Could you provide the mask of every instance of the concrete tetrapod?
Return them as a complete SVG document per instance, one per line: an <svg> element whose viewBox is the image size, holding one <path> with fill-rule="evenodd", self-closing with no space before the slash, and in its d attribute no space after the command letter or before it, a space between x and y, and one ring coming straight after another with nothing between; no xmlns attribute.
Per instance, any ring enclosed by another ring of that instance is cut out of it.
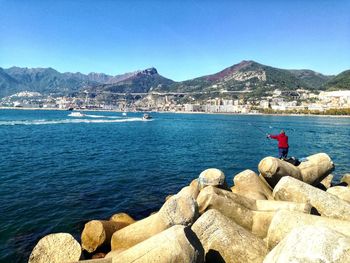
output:
<svg viewBox="0 0 350 263"><path fill-rule="evenodd" d="M321 184L327 189L331 187L332 185L332 181L334 176L331 174L330 174L324 178L320 183Z"/></svg>
<svg viewBox="0 0 350 263"><path fill-rule="evenodd" d="M187 226L192 224L198 216L198 207L196 202L193 198L186 194L177 194L168 199L158 212L142 220L136 222L114 233L111 240L111 246L112 250L125 249L133 246L174 225L183 225Z"/></svg>
<svg viewBox="0 0 350 263"><path fill-rule="evenodd" d="M346 174L344 174L341 179L340 182L346 183L349 188L350 184L350 174L348 173Z"/></svg>
<svg viewBox="0 0 350 263"><path fill-rule="evenodd" d="M176 225L138 244L119 254L116 262L124 263L133 262L143 262L166 263L171 262L175 263L179 262L200 263L204 261L204 251L202 245L196 236L189 227L179 226L181 225Z"/></svg>
<svg viewBox="0 0 350 263"><path fill-rule="evenodd" d="M85 224L84 228L82 232L81 237L82 248L90 253L94 252L98 248L104 246L110 246L111 238L114 232L115 232L130 224L128 223L122 223L111 221L96 220L92 220Z"/></svg>
<svg viewBox="0 0 350 263"><path fill-rule="evenodd" d="M114 257L107 257L103 259L90 260L86 261L79 261L85 263L140 263L148 262L149 263L176 263L180 262L193 263L202 263L204 259L204 250L199 240L189 227L176 225L159 233L118 254Z"/></svg>
<svg viewBox="0 0 350 263"><path fill-rule="evenodd" d="M328 227L332 229L350 237L350 221L347 221L325 217L324 217L291 211L279 210L274 216L270 224L267 235L267 243L269 248L271 249L274 247L282 240L295 228L302 226L312 225L317 226L321 226Z"/></svg>
<svg viewBox="0 0 350 263"><path fill-rule="evenodd" d="M335 186L333 187L329 187L331 188L327 189L327 193L328 193L332 194L336 196L342 200L349 202L350 202L350 188L346 186Z"/></svg>
<svg viewBox="0 0 350 263"><path fill-rule="evenodd" d="M230 218L243 227L260 237L265 237L271 220L276 210L281 209L290 209L294 211L303 211L310 212L310 206L306 204L294 204L290 202L278 202L267 200L253 200L225 190L209 186L202 190L198 196L197 200L200 214L208 210L213 208Z"/></svg>
<svg viewBox="0 0 350 263"><path fill-rule="evenodd" d="M306 157L307 161L301 162L299 166L298 167L301 173L303 182L313 185L317 185L319 183L334 170L334 165L330 157L325 153L319 153Z"/></svg>
<svg viewBox="0 0 350 263"><path fill-rule="evenodd" d="M29 258L28 263L68 263L78 261L81 255L81 248L79 244L73 237L73 236L67 233L57 233L48 235L39 240L37 244L34 248Z"/></svg>
<svg viewBox="0 0 350 263"><path fill-rule="evenodd" d="M110 219L108 220L119 223L123 223L127 225L129 225L135 222L135 221L132 217L125 213L117 213L113 215L112 215Z"/></svg>
<svg viewBox="0 0 350 263"><path fill-rule="evenodd" d="M201 172L198 179L200 189L202 189L207 186L225 187L225 177L224 173L220 170L215 168L210 168Z"/></svg>
<svg viewBox="0 0 350 263"><path fill-rule="evenodd" d="M273 200L272 192L270 188L266 186L255 172L251 170L248 169L234 176L234 187L231 188L232 192L236 193L249 198L259 200L267 200L265 199Z"/></svg>
<svg viewBox="0 0 350 263"><path fill-rule="evenodd" d="M323 216L325 216L345 220L350 220L350 204L347 202L342 200L335 196L294 178L288 176L283 178L282 178L276 186L273 191L273 195L276 200L289 201L309 203L316 208L319 213Z"/></svg>
<svg viewBox="0 0 350 263"><path fill-rule="evenodd" d="M315 263L325 262L338 263L350 263L350 237L344 235L327 227L311 226L304 226L293 229L264 259L263 263L279 263L292 262Z"/></svg>
<svg viewBox="0 0 350 263"><path fill-rule="evenodd" d="M261 262L264 258L268 251L267 247L264 241L254 235L236 223L231 219L225 216L215 209L211 209L206 212L193 224L192 229L196 234L203 245L206 255L206 263L215 262L238 263L242 262L246 263Z"/></svg>
<svg viewBox="0 0 350 263"><path fill-rule="evenodd" d="M287 162L274 157L265 157L265 158L261 160L258 166L258 169L260 173L271 187L274 187L282 177L287 176L291 176L297 179L302 180L302 176L300 170L295 166L290 163Z"/></svg>

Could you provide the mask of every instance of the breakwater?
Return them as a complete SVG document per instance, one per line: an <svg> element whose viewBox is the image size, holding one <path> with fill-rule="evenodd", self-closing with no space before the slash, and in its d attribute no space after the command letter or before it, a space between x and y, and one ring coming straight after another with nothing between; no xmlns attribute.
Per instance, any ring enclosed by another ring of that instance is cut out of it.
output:
<svg viewBox="0 0 350 263"><path fill-rule="evenodd" d="M10 262L17 263L27 262L32 249L41 238L50 233L69 232L78 240L85 223L92 219L109 219L112 211L127 211L134 219L139 220L160 208L166 195L178 192L182 186L187 185L202 171L209 167L216 167L224 172L227 182L232 182L232 177L247 168L257 172L257 164L267 155L277 156L277 142L266 139L265 135L250 123L269 133L278 133L283 126L289 136L290 148L290 155L300 158L322 151L326 152L337 165L334 175L334 181L338 183L342 175L350 170L348 159L350 146L349 134L350 120L346 118L269 116L165 114L153 113L154 121L113 122L115 117L123 117L120 113L110 112L83 112L89 115L99 115L107 117L85 118L91 122L77 122L64 111L52 111L0 110L0 151L0 176L1 182L0 197L7 202L0 203L0 263ZM140 118L141 114L129 113L127 117ZM106 122L94 122L103 118Z"/></svg>
<svg viewBox="0 0 350 263"><path fill-rule="evenodd" d="M29 258L29 263L39 263L50 262L54 263L75 262L87 263L146 262L187 262L191 263L212 262L262 262L266 263L285 262L350 262L350 174L345 174L337 186L332 185L332 172L335 166L331 158L325 153L319 153L307 157L297 166L286 161L271 157L263 158L258 165L259 175L251 170L245 170L234 176L234 186L227 182L225 175L221 170L214 168L206 169L187 186L183 187L178 193L168 196L159 210L140 220L135 220L127 214L120 212L105 220L93 220L85 224L81 234L81 244L68 233L55 233L43 237L34 248Z"/></svg>

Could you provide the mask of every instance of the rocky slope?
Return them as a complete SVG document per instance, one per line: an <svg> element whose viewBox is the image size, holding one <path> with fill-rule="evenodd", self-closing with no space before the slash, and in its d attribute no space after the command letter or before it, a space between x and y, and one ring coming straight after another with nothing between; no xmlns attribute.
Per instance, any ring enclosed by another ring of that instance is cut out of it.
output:
<svg viewBox="0 0 350 263"><path fill-rule="evenodd" d="M150 91L167 92L196 92L206 94L211 92L215 93L232 92L248 92L253 96L259 97L277 88L283 90L294 90L300 88L311 90L321 90L339 88L343 89L349 88L350 78L350 71L346 71L336 76L326 76L311 70L289 70L276 68L260 64L253 61L243 61L214 74L180 82L175 82L158 74L157 70L153 68L112 76L102 73L92 73L86 74L65 72L67 73L61 73L51 68L24 68L14 67L7 69L0 68L0 98L6 96L22 91L32 91L39 92L43 94L69 95L84 91L107 94L116 93L146 93Z"/></svg>

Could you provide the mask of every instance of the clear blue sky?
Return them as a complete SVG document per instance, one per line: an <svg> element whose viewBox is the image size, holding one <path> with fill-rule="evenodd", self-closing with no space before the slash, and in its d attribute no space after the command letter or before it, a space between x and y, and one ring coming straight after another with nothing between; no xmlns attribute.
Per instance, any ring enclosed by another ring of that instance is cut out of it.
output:
<svg viewBox="0 0 350 263"><path fill-rule="evenodd" d="M281 68L296 69L307 68L326 74L336 74L350 68L350 0L247 0L243 1L225 0L127 0L123 1L101 0L90 1L76 0L0 0L0 67L8 68L12 66L29 67L52 67L61 72L102 72L114 75L154 66L161 75L176 80L183 80L217 72L242 60L254 60L260 63Z"/></svg>

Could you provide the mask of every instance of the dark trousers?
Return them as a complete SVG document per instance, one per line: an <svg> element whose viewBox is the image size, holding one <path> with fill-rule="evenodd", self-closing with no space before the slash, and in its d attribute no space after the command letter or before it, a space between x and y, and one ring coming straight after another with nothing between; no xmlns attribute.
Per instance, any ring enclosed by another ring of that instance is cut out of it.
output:
<svg viewBox="0 0 350 263"><path fill-rule="evenodd" d="M278 148L279 150L279 157L280 159L285 158L287 158L288 152L288 148Z"/></svg>

